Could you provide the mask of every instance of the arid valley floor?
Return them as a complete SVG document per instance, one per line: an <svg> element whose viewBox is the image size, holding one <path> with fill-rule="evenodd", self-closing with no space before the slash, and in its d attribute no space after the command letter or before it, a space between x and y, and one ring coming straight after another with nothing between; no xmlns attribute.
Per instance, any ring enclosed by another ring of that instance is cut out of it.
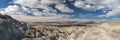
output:
<svg viewBox="0 0 120 40"><path fill-rule="evenodd" d="M110 21L110 22L96 23L91 22L92 24L78 25L59 25L60 23L57 24L56 22L53 27L52 23L51 25L44 25L40 23L41 24L37 23L37 25L33 25L32 28L36 30L33 30L36 32L34 33L31 35L29 35L33 38L24 38L24 40L120 40L120 21ZM33 35L35 36L32 36Z"/></svg>

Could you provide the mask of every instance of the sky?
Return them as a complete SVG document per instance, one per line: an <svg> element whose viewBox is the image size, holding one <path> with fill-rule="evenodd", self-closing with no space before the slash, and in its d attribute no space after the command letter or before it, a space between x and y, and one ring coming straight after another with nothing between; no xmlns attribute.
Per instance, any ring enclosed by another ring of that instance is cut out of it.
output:
<svg viewBox="0 0 120 40"><path fill-rule="evenodd" d="M100 21L107 21L116 20L120 20L120 0L0 0L0 13L4 15L6 15L6 14L11 16L16 19L22 21L36 22L51 21L87 21L91 20Z"/></svg>

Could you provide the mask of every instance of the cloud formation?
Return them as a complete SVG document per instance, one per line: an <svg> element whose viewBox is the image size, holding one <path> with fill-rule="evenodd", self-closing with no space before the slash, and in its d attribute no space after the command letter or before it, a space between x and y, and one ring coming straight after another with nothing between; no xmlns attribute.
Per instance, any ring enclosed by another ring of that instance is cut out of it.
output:
<svg viewBox="0 0 120 40"><path fill-rule="evenodd" d="M25 14L23 8L22 10L19 6L15 5L10 5L12 6L8 6L7 9L6 7L4 11L0 11L2 14L9 14L7 15L12 14L21 15Z"/></svg>
<svg viewBox="0 0 120 40"><path fill-rule="evenodd" d="M53 20L57 19L61 19L65 20L63 19L68 18L68 15L66 15L58 14L56 9L60 10L58 11L65 12L71 12L69 13L73 12L73 10L69 8L64 4L65 2L65 0L13 0L13 2L10 2L14 4L15 5L10 5L6 8L4 10L0 11L0 13L10 15L14 17L15 14L16 16L15 17L16 19L20 19L21 20L23 18L23 21L25 18L25 21L27 17L28 20L32 20L35 19L33 20L38 19L43 19L41 20L47 19L45 20L49 19L47 20L51 19L55 19ZM57 8L55 9L54 9L48 5L52 5L53 4L57 5L55 7ZM20 18L22 14L23 17L24 15L24 17ZM29 15L34 15L32 16L27 16ZM40 11L41 10L43 11Z"/></svg>
<svg viewBox="0 0 120 40"><path fill-rule="evenodd" d="M56 9L57 8L63 12L72 12L70 13L75 12L71 9L70 9L65 5L57 4L59 5L56 5Z"/></svg>
<svg viewBox="0 0 120 40"><path fill-rule="evenodd" d="M27 18L29 17L30 20L30 18L33 19L38 18L39 19L43 19L44 20L45 19L46 20L50 18L55 20L60 19L65 20L70 19L71 21L70 15L59 14L58 11L60 11L60 13L75 13L75 10L73 8L69 7L68 6L67 2L65 1L69 1L71 5L72 5L78 8L87 10L88 11L92 11L101 10L101 9L105 12L102 12L107 14L100 15L98 16L100 17L104 17L115 16L119 16L120 14L120 10L119 12L120 7L119 3L120 1L118 0L13 0L13 2L10 2L14 5L9 5L8 7L3 10L4 9L0 10L0 13L10 15L14 17L15 16L18 20L18 18L22 19L19 17L23 16ZM80 15L79 19L80 18L83 17L84 19L84 17ZM110 10L112 11L110 11L107 13L107 10ZM77 11L79 11L78 9Z"/></svg>
<svg viewBox="0 0 120 40"><path fill-rule="evenodd" d="M74 3L74 7L75 6L79 8L83 8L82 9L95 11L96 10L103 9L104 10L106 8L110 8L107 10L112 9L112 11L111 11L105 15L108 16L115 16L120 15L120 12L118 12L119 10L117 9L120 9L120 5L118 4L120 4L120 0L78 0Z"/></svg>
<svg viewBox="0 0 120 40"><path fill-rule="evenodd" d="M119 16L120 14L120 9L115 9L111 11L106 14L106 16Z"/></svg>
<svg viewBox="0 0 120 40"><path fill-rule="evenodd" d="M65 2L65 0L14 0L13 4L14 3L15 4L19 4L23 6L26 6L32 8L40 8L45 10L52 9L49 5L54 4L56 5L56 8L63 12L73 12L73 10L69 8L64 4ZM63 11L63 9L64 9L64 10Z"/></svg>

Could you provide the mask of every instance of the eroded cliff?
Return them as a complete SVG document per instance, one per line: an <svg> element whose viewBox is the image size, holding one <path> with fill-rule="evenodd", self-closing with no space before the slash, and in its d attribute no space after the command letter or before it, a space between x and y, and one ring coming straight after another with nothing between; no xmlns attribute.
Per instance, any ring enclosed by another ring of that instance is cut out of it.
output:
<svg viewBox="0 0 120 40"><path fill-rule="evenodd" d="M102 23L90 24L79 26L72 25L74 26L70 25L71 26L65 26L65 25L61 27L59 26L60 27L56 26L54 26L52 25L53 26L48 25L44 25L38 24L39 25L34 25L30 28L33 28L31 32L32 32L31 35L32 33L31 38L29 38L25 37L24 40L120 40L120 22L119 21L116 21L112 22L108 22Z"/></svg>

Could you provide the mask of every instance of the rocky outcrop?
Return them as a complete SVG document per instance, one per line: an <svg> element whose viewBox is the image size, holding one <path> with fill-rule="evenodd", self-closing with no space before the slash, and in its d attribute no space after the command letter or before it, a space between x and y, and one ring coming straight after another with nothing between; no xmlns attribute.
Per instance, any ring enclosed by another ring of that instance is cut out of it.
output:
<svg viewBox="0 0 120 40"><path fill-rule="evenodd" d="M94 26L70 26L70 27L45 26L45 25L37 25L32 27L33 28L30 33L31 33L31 35L29 35L30 37L25 37L23 40L82 40L83 35L85 35L84 37L87 36L87 33L89 35L89 32L92 32L93 29L94 31L96 30L97 32L98 30L95 29L97 25L96 26L95 25ZM94 29L95 29L95 30ZM32 33L31 32L32 32ZM92 34L92 33L91 34ZM30 37L31 37L31 38Z"/></svg>
<svg viewBox="0 0 120 40"><path fill-rule="evenodd" d="M24 33L27 28L26 24L24 22L20 22L7 15L0 15L0 40L22 40L24 36Z"/></svg>
<svg viewBox="0 0 120 40"><path fill-rule="evenodd" d="M54 26L39 25L41 24L38 25L35 25L30 28L32 28L31 31L27 32L31 34L32 35L28 35L31 37L26 37L22 40L120 40L120 22L104 22L106 23L92 24L85 26L68 26L70 27L63 26L65 27L61 26L63 27L58 26L60 27Z"/></svg>

